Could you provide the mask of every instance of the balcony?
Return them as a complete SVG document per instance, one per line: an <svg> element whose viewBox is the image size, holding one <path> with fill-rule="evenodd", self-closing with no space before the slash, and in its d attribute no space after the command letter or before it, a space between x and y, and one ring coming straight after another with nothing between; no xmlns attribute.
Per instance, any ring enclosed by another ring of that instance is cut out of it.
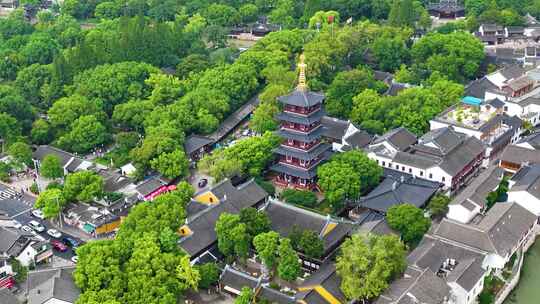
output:
<svg viewBox="0 0 540 304"><path fill-rule="evenodd" d="M305 143L294 140L292 143L289 141L287 140L283 142L282 145L290 148L294 148L303 151L308 151L312 149L314 147L318 145L321 141L319 140L309 143Z"/></svg>
<svg viewBox="0 0 540 304"><path fill-rule="evenodd" d="M316 105L311 107L302 107L290 105L285 105L284 110L286 112L300 115L307 116L313 113L321 108L320 105Z"/></svg>
<svg viewBox="0 0 540 304"><path fill-rule="evenodd" d="M288 159L285 157L280 157L279 159L279 163L290 166L305 170L308 170L317 165L322 159L322 157L319 157L310 161L305 161L304 160L303 165L300 160L293 158Z"/></svg>
<svg viewBox="0 0 540 304"><path fill-rule="evenodd" d="M303 133L307 134L321 126L321 124L319 123L315 123L310 126L303 125L299 124L289 123L283 123L280 128L287 130L295 132Z"/></svg>

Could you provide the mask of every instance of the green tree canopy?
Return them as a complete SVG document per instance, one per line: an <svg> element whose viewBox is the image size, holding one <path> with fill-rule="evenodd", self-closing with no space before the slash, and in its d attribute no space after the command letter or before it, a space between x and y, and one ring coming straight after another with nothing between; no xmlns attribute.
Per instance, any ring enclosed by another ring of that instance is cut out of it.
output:
<svg viewBox="0 0 540 304"><path fill-rule="evenodd" d="M12 157L13 166L20 167L24 165L31 167L33 163L32 158L32 151L29 145L23 142L17 142L9 146L7 153Z"/></svg>
<svg viewBox="0 0 540 304"><path fill-rule="evenodd" d="M51 154L45 156L41 162L39 169L40 175L46 178L53 179L59 178L63 177L64 173L64 169L61 166L59 157L55 155Z"/></svg>
<svg viewBox="0 0 540 304"><path fill-rule="evenodd" d="M53 218L59 215L63 208L67 202L62 192L62 190L58 189L47 189L39 194L35 204L35 207L42 210L44 214L45 218Z"/></svg>
<svg viewBox="0 0 540 304"><path fill-rule="evenodd" d="M84 115L75 120L71 125L70 131L58 139L58 144L66 149L79 153L84 153L88 152L92 149L107 142L110 137L105 126L100 122L96 116L92 115Z"/></svg>
<svg viewBox="0 0 540 304"><path fill-rule="evenodd" d="M217 221L215 226L218 242L218 247L221 253L229 257L237 256L241 258L245 258L247 257L250 245L250 241L246 225L240 221L240 216L227 213L222 213Z"/></svg>
<svg viewBox="0 0 540 304"><path fill-rule="evenodd" d="M419 242L423 236L429 229L431 225L430 219L425 217L423 210L411 204L400 204L390 208L387 213L386 218L390 227L399 231L404 242L407 243Z"/></svg>
<svg viewBox="0 0 540 304"><path fill-rule="evenodd" d="M103 189L104 183L102 177L93 171L83 170L67 175L64 186L64 195L68 201L89 202L95 199L100 199L103 194Z"/></svg>
<svg viewBox="0 0 540 304"><path fill-rule="evenodd" d="M356 199L365 191L378 184L382 173L382 168L378 166L376 162L370 159L362 152L354 150L334 155L331 160L318 168L319 184L323 190L326 198L336 209L343 205L345 199Z"/></svg>
<svg viewBox="0 0 540 304"><path fill-rule="evenodd" d="M294 250L291 244L291 240L287 238L282 238L278 248L279 262L277 270L278 276L282 279L291 282L295 280L301 273L301 265L297 254Z"/></svg>
<svg viewBox="0 0 540 304"><path fill-rule="evenodd" d="M253 239L253 244L257 252L259 257L267 268L270 272L276 266L278 259L278 250L280 239L279 233L272 231L267 232L259 234Z"/></svg>
<svg viewBox="0 0 540 304"><path fill-rule="evenodd" d="M185 153L181 150L178 149L170 153L163 153L158 156L150 161L150 166L155 170L165 177L169 178L174 179L178 177L184 177L188 175L189 171L189 163Z"/></svg>
<svg viewBox="0 0 540 304"><path fill-rule="evenodd" d="M349 300L368 300L373 299L380 295L388 286L391 281L403 273L407 267L405 246L396 236L390 235L379 236L373 235L354 234L351 238L347 240L342 244L340 253L337 258L336 263L336 269L338 274L341 278L341 289L345 295Z"/></svg>
<svg viewBox="0 0 540 304"><path fill-rule="evenodd" d="M428 208L432 216L445 216L448 211L448 206L451 200L450 198L445 195L441 194L437 194L429 200Z"/></svg>

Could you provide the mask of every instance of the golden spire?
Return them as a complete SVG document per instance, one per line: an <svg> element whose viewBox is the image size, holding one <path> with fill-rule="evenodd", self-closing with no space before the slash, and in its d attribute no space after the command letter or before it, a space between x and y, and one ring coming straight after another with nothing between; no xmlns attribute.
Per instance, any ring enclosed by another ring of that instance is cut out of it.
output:
<svg viewBox="0 0 540 304"><path fill-rule="evenodd" d="M307 91L306 76L305 76L307 64L306 66L305 61L304 63L305 58L304 54L301 54L299 58L300 60L299 65L298 63L299 73L297 89L298 90L303 92Z"/></svg>

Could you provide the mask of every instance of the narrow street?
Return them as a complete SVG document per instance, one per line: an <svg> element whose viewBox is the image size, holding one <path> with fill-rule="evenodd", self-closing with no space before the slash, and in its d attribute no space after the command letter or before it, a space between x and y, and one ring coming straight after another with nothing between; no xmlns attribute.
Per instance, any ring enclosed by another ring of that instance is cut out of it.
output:
<svg viewBox="0 0 540 304"><path fill-rule="evenodd" d="M47 229L56 229L62 232L62 236L60 239L64 237L70 237L82 243L82 240L65 229L59 228L57 225L53 224L48 220L43 220L36 217L31 214L32 208L36 198L26 193L21 196L19 192L15 189L0 183L0 211L5 212L8 216L17 221L22 225L27 225L30 221L34 220L42 224ZM71 258L75 255L73 250L69 249L65 252L60 252L56 250L53 250L55 256L71 263ZM46 240L50 240L52 239L45 231L38 234Z"/></svg>

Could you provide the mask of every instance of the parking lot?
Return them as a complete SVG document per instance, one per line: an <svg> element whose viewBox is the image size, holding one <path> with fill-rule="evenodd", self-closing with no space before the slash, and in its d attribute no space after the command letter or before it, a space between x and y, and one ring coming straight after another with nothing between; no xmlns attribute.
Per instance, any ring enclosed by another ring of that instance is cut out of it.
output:
<svg viewBox="0 0 540 304"><path fill-rule="evenodd" d="M57 225L53 225L49 220L43 220L36 217L31 214L32 209L35 199L32 195L25 193L21 193L14 189L3 184L0 184L0 210L6 213L8 216L17 221L22 225L27 225L30 221L34 220L42 224L46 228L44 232L35 232L48 241L52 239L46 232L47 229L56 229L62 231L62 237L70 237L82 243L81 239L68 233L67 234L65 229L58 228ZM76 254L69 248L66 252L60 252L56 250L53 250L55 257L68 261Z"/></svg>

